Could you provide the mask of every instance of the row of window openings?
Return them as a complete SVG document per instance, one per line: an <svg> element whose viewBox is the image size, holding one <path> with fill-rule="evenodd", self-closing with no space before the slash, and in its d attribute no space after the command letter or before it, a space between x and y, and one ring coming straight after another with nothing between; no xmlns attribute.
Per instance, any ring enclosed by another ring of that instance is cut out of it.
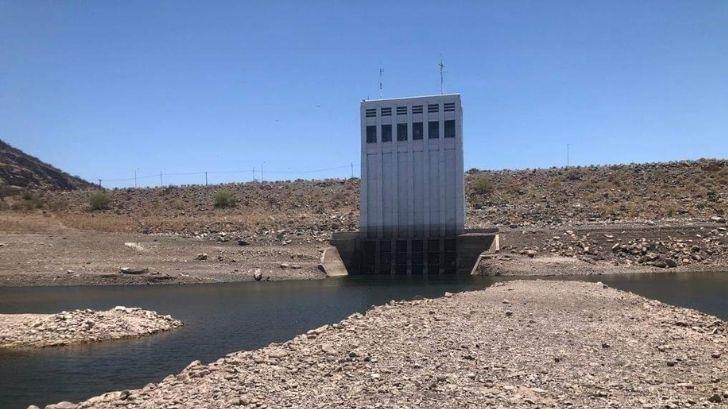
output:
<svg viewBox="0 0 728 409"><path fill-rule="evenodd" d="M408 110L408 106L397 106L396 109L396 115L407 115ZM380 116L392 116L392 110L391 106L386 108L380 108ZM444 103L444 112L455 112L455 103ZM428 113L435 113L439 112L439 104L428 104ZM423 113L423 105L416 105L412 107L412 114L419 114ZM376 117L376 108L372 108L370 109L366 109L365 116L368 117Z"/></svg>
<svg viewBox="0 0 728 409"><path fill-rule="evenodd" d="M444 120L444 138L455 138L455 120ZM430 121L428 124L428 139L437 139L440 137L439 130L439 121ZM412 140L423 140L423 122L414 122L412 125ZM381 125L381 142L392 142L392 124ZM408 141L408 124L397 124L397 141ZM377 143L377 126L366 126L366 139L367 143Z"/></svg>

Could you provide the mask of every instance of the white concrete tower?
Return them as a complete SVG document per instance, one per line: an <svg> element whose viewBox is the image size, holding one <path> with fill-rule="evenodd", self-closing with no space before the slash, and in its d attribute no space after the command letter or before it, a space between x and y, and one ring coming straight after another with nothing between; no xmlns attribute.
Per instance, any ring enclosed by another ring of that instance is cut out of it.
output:
<svg viewBox="0 0 728 409"><path fill-rule="evenodd" d="M366 238L426 238L451 237L463 233L465 216L462 114L460 94L361 101L361 155L360 230Z"/></svg>

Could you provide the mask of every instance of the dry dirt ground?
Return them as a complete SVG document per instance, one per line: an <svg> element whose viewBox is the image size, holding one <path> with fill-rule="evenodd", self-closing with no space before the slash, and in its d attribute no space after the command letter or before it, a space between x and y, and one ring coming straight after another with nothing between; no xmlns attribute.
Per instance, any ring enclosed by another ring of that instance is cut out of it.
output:
<svg viewBox="0 0 728 409"><path fill-rule="evenodd" d="M51 217L4 215L0 214L0 221L10 225L10 220L21 227L14 231L31 231L31 233L0 233L0 286L113 284L202 283L253 280L255 272L260 272L263 280L324 278L324 274L317 268L320 256L318 246L296 244L284 245L263 245L257 244L242 246L235 240L221 242L176 236L86 231L64 227ZM134 274L122 273L121 269L127 267Z"/></svg>
<svg viewBox="0 0 728 409"><path fill-rule="evenodd" d="M66 227L60 219L50 214L2 212L0 218L0 286L207 283L253 280L257 273L264 280L299 279L320 279L326 276L318 267L321 251L327 244L317 240L250 241L240 245L234 236L227 237L222 233L203 238L161 233L107 232ZM660 222L652 224L622 223L601 224L593 223L537 229L502 228L500 235L501 252L487 256L478 266L477 273L487 275L545 275L664 271L728 271L728 236L725 223Z"/></svg>
<svg viewBox="0 0 728 409"><path fill-rule="evenodd" d="M233 353L207 365L194 361L183 372L137 390L111 392L77 404L63 403L66 408L216 408L253 407L342 408L535 408L539 407L616 408L654 408L725 407L728 400L728 326L724 321L697 311L675 307L593 283L546 281L509 281L484 290L408 302L393 302L301 335L289 341L253 351Z"/></svg>
<svg viewBox="0 0 728 409"><path fill-rule="evenodd" d="M180 327L182 323L168 315L160 315L153 311L118 306L107 311L79 310L65 311L55 314L0 314L0 349L10 349L61 346L73 344L96 342L117 339L143 336Z"/></svg>

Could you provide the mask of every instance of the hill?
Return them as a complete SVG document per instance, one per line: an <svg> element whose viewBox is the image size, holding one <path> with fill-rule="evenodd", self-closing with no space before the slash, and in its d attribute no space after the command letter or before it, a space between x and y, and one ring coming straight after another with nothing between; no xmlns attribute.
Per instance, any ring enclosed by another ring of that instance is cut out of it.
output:
<svg viewBox="0 0 728 409"><path fill-rule="evenodd" d="M72 176L38 159L19 150L0 140L0 189L5 190L36 189L69 190L84 188L92 188L92 184L78 177Z"/></svg>

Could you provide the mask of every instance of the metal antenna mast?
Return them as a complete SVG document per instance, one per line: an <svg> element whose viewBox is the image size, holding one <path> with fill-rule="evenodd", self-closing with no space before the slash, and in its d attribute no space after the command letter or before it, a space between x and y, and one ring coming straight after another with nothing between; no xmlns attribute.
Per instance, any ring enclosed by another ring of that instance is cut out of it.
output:
<svg viewBox="0 0 728 409"><path fill-rule="evenodd" d="M567 144L566 147L566 166L569 167L570 163L570 144Z"/></svg>
<svg viewBox="0 0 728 409"><path fill-rule="evenodd" d="M442 58L442 54L438 66L439 66L440 78L440 88L441 94L444 94L444 64Z"/></svg>
<svg viewBox="0 0 728 409"><path fill-rule="evenodd" d="M383 69L384 68L380 67L379 72L379 96L381 100L383 97L383 84L382 79L383 73Z"/></svg>

